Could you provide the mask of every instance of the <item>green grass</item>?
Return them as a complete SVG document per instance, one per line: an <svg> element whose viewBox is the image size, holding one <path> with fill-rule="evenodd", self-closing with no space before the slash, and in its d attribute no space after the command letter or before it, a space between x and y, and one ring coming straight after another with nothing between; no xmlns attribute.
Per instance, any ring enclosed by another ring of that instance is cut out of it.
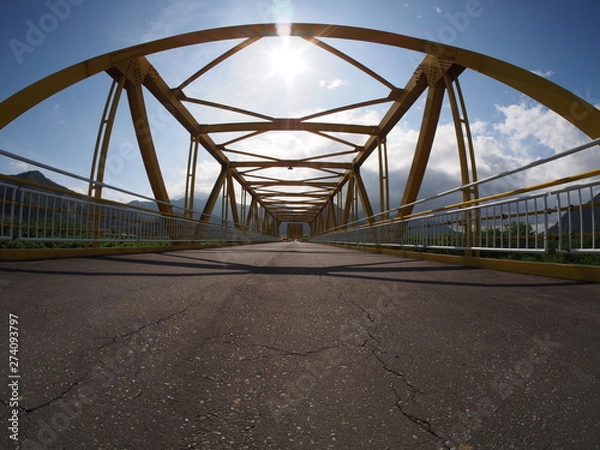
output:
<svg viewBox="0 0 600 450"><path fill-rule="evenodd" d="M9 240L5 241L0 241L0 249L59 249L82 248L86 248L92 246L92 243L86 242L65 242L43 241L30 241ZM148 242L126 241L120 242L103 242L99 243L99 247L103 248L148 247L161 247L170 245L170 243L164 242Z"/></svg>

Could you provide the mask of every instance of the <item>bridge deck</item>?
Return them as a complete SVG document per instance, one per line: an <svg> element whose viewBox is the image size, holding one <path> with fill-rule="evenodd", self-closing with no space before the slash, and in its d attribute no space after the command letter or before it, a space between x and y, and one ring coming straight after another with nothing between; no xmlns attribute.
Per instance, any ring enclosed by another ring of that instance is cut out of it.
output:
<svg viewBox="0 0 600 450"><path fill-rule="evenodd" d="M5 327L9 312L19 316L20 348L20 436L27 448L112 450L117 449L425 449L594 448L598 444L600 307L600 285L458 267L297 242L171 253L0 264L0 295ZM1 447L9 449L4 429ZM2 354L6 354L7 337L2 340Z"/></svg>

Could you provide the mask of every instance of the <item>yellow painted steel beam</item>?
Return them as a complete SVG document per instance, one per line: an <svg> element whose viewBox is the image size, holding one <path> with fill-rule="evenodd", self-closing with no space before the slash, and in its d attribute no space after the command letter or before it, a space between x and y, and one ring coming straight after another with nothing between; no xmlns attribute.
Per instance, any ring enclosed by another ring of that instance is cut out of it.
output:
<svg viewBox="0 0 600 450"><path fill-rule="evenodd" d="M364 163L379 145L380 139L385 138L387 135L410 109L426 90L429 85L429 80L421 72L417 72L409 79L401 93L384 116L379 125L380 133L375 136L371 136L363 146L359 150L353 160L353 167L361 167ZM341 180L340 180L336 189L332 191L332 197L342 190L344 185L350 182L352 175L349 170ZM421 65L431 65L436 63L438 59L428 56L426 56Z"/></svg>
<svg viewBox="0 0 600 450"><path fill-rule="evenodd" d="M271 195L277 198L281 198L294 197L295 193L298 197L311 198L318 198L325 199L329 196L330 190L327 188L318 188L318 191L310 190L311 191L304 190L298 192L296 187L294 187L294 191L290 192L285 190L275 191L271 189L265 188L256 188L262 199L269 199Z"/></svg>
<svg viewBox="0 0 600 450"><path fill-rule="evenodd" d="M309 182L302 180L288 180L284 181L254 181L249 184L255 187L262 187L285 186L303 186L323 188L335 188L337 185L337 183L329 182Z"/></svg>
<svg viewBox="0 0 600 450"><path fill-rule="evenodd" d="M221 145L222 151L226 154L232 154L252 157L253 158L258 158L266 161L270 161L275 162L281 160L278 158L272 157L249 152L242 151L225 148L225 145Z"/></svg>
<svg viewBox="0 0 600 450"><path fill-rule="evenodd" d="M216 204L227 176L227 168L222 168L220 173L215 182L207 200L205 205L201 219L202 222L209 222L215 206Z"/></svg>
<svg viewBox="0 0 600 450"><path fill-rule="evenodd" d="M145 105L141 84L127 86L127 93L134 129L146 171L154 196L157 201L157 205L162 214L169 215L174 215L170 202L169 196L165 185L154 145Z"/></svg>
<svg viewBox="0 0 600 450"><path fill-rule="evenodd" d="M299 161L313 161L328 158L351 155L356 153L357 149L354 150L346 151L331 153L330 153L319 155L308 157L302 159Z"/></svg>
<svg viewBox="0 0 600 450"><path fill-rule="evenodd" d="M88 195L98 198L102 197L102 182L103 184L110 140L112 133L114 122L121 96L125 83L125 77L121 77L118 81L116 80L112 83L107 98L97 136L90 174L90 178L93 182L89 183ZM101 184L93 183L97 182Z"/></svg>
<svg viewBox="0 0 600 450"><path fill-rule="evenodd" d="M212 61L187 79L175 89L180 92L187 86L196 80L201 76L218 65L224 61L257 41L257 40L261 38L256 36L245 40L231 49L227 51Z"/></svg>
<svg viewBox="0 0 600 450"><path fill-rule="evenodd" d="M226 178L227 188L227 197L229 205L232 215L232 219L236 227L239 227L240 223L240 217L237 205L235 188L234 179L231 173L228 173Z"/></svg>
<svg viewBox="0 0 600 450"><path fill-rule="evenodd" d="M353 124L333 123L303 122L297 119L276 119L271 122L241 122L210 124L200 125L199 132L205 134L216 133L239 132L251 131L255 132L262 131L296 131L319 132L331 132L357 134L372 135L379 134L378 126L358 125Z"/></svg>
<svg viewBox="0 0 600 450"><path fill-rule="evenodd" d="M246 227L251 229L253 224L256 224L258 215L257 211L257 207L258 205L256 197L251 197L251 201L245 222Z"/></svg>
<svg viewBox="0 0 600 450"><path fill-rule="evenodd" d="M389 168L387 145L387 139L381 139L378 148L379 181L380 199L380 212L389 211L390 207L390 203Z"/></svg>
<svg viewBox="0 0 600 450"><path fill-rule="evenodd" d="M347 192L346 197L345 204L342 217L342 224L348 224L350 220L352 206L354 202L355 190L355 178L353 173L347 184Z"/></svg>
<svg viewBox="0 0 600 450"><path fill-rule="evenodd" d="M395 100L379 126L358 128L352 125L321 124L295 119L279 119L261 122L264 132L281 130L292 131L307 131L326 137L325 132L354 132L371 136L353 160L355 168L359 168L377 146L377 139L384 138L427 87L446 72L456 78L466 67L497 80L527 95L556 112L592 138L600 137L600 111L582 99L544 78L510 64L485 55L425 40L379 31L360 28L315 24L292 24L289 35L307 38L320 46L325 37L375 43L417 51L426 55L423 62L404 90L391 90ZM0 129L29 109L54 94L88 77L104 71L116 78L124 75L133 86L142 81L145 86L190 133L195 134L202 145L222 166L227 167L229 160L201 127L182 103L183 93L170 88L146 60L145 56L158 52L196 44L236 39L245 41L195 73L196 78L246 46L261 38L278 36L278 27L274 24L229 27L195 32L163 39L99 56L62 70L39 81L6 99L0 105ZM324 44L334 55L373 76L378 75L327 44ZM232 168L232 176L253 196L257 194L238 171ZM345 169L346 174L331 192L335 196L350 179L351 170ZM263 132L252 128L250 136ZM268 118L246 111L250 115L263 119ZM353 105L342 107L345 111Z"/></svg>
<svg viewBox="0 0 600 450"><path fill-rule="evenodd" d="M226 157L210 137L204 134L200 133L200 125L189 110L185 106L171 91L167 83L151 65L150 72L151 76L144 78L144 85L148 90L165 108L191 135L195 137L198 141L213 158L218 162L222 164L227 164L228 160Z"/></svg>
<svg viewBox="0 0 600 450"><path fill-rule="evenodd" d="M361 175L357 168L355 170L354 179L355 177L355 183L365 216L366 216L369 224L374 222L373 216L374 216L374 211Z"/></svg>
<svg viewBox="0 0 600 450"><path fill-rule="evenodd" d="M312 218L311 216L298 216L291 215L287 216L283 216L279 217L278 218L279 223L288 222L309 222L313 219Z"/></svg>
<svg viewBox="0 0 600 450"><path fill-rule="evenodd" d="M305 37L306 40L319 47L329 52L376 80L380 83L387 87L393 92L396 88L393 84L372 70L356 60L332 46L314 37Z"/></svg>
<svg viewBox="0 0 600 450"><path fill-rule="evenodd" d="M308 209L296 209L283 208L279 209L275 209L270 213L280 221L282 221L281 218L283 216L295 215L296 216L300 215L310 217L315 217L315 211Z"/></svg>
<svg viewBox="0 0 600 450"><path fill-rule="evenodd" d="M268 121L274 121L276 118L269 116L252 111L223 104L194 98L191 98L179 93L175 92L177 98L182 101L201 105L217 109L221 109L243 115L245 115Z"/></svg>
<svg viewBox="0 0 600 450"><path fill-rule="evenodd" d="M278 218L284 215L297 215L310 216L314 216L314 209L304 208L275 208L272 212L273 216Z"/></svg>
<svg viewBox="0 0 600 450"><path fill-rule="evenodd" d="M148 90L186 130L188 130L211 156L224 167L229 167L229 161L222 151L208 135L199 132L200 126L192 114L177 97L157 71L143 56L134 60L123 61L108 72L115 76L125 75L133 81L138 80L140 70L138 66L147 70L147 76L142 77L141 81ZM249 187L244 179L236 170L232 170L232 176L243 186L247 187L251 196L256 196L255 192Z"/></svg>
<svg viewBox="0 0 600 450"><path fill-rule="evenodd" d="M260 131L258 132L252 132L238 137L224 143L220 144L224 151L232 151L224 148L227 147L235 143L257 136L267 132Z"/></svg>
<svg viewBox="0 0 600 450"><path fill-rule="evenodd" d="M376 30L327 24L290 24L289 36L344 39L368 42L408 49L427 54L432 54L483 74L526 94L554 111L572 123L591 138L600 138L600 111L583 99L546 79L529 71L500 60L474 52L422 39ZM245 25L199 31L166 38L128 48L96 57L61 70L31 85L0 103L0 129L32 107L54 94L84 79L113 67L121 61L172 49L198 44L235 39L246 39L254 37L277 37L280 32L276 24L264 24L260 25Z"/></svg>
<svg viewBox="0 0 600 450"><path fill-rule="evenodd" d="M429 88L421 125L418 141L401 202L401 209L398 213L398 217L403 217L412 213L413 207L411 206L403 208L402 207L415 201L419 192L432 147L439 119L445 91L444 79L443 78Z"/></svg>
<svg viewBox="0 0 600 450"><path fill-rule="evenodd" d="M279 192L261 192L260 195L265 201L271 197L296 197L313 198L317 198L324 199L329 195L325 192L319 193L314 193L295 192L291 193Z"/></svg>
<svg viewBox="0 0 600 450"><path fill-rule="evenodd" d="M265 204L273 206L273 205L277 206L296 205L305 205L309 206L320 205L322 204L322 200L306 200L308 199L301 200L283 199L273 198L271 199L265 199L264 202Z"/></svg>
<svg viewBox="0 0 600 450"><path fill-rule="evenodd" d="M428 72L436 75L438 80L446 73L451 74L451 79L455 79L465 68L446 63L442 69L441 63L435 56L427 55L419 66L418 70L413 75L406 84L400 96L392 105L379 124L380 132L378 136L371 136L357 154L353 161L354 167L361 167L371 154L378 148L380 140L386 137L388 134L421 96L432 82L432 78L427 76ZM337 188L333 191L332 195L341 190L343 186L347 183L350 176L349 170L340 181Z"/></svg>
<svg viewBox="0 0 600 450"><path fill-rule="evenodd" d="M417 69L415 73L407 83L400 99L395 102L386 114L379 125L380 131L379 135L370 137L363 149L354 160L355 166L361 166L378 146L380 138L384 138L396 125L426 90L429 86L437 81L428 77L428 73L434 72L439 80L445 73L449 74L451 81L460 75L465 68L450 63L445 67L440 67L443 63L435 56L427 55Z"/></svg>
<svg viewBox="0 0 600 450"><path fill-rule="evenodd" d="M347 105L311 114L307 116L300 118L301 121L306 121L321 117L351 110L358 109L381 104L391 102L400 98L400 95L404 93L404 90L395 88L388 97L381 98L357 103Z"/></svg>
<svg viewBox="0 0 600 450"><path fill-rule="evenodd" d="M191 218L193 213L196 183L196 177L198 153L199 142L192 135L190 138L190 145L188 153L188 158L186 176L186 181L184 201L185 215Z"/></svg>
<svg viewBox="0 0 600 450"><path fill-rule="evenodd" d="M338 226L337 219L335 204L331 198L329 201L327 218L326 229L332 229L337 227Z"/></svg>
<svg viewBox="0 0 600 450"><path fill-rule="evenodd" d="M464 187L476 179L471 181L471 176L469 168L469 162L463 129L463 126L456 96L452 83L446 75L444 79L449 102L453 118L457 143L459 161L459 165L461 170L461 182ZM463 192L463 200L467 201L471 199L470 193L468 189L464 189Z"/></svg>
<svg viewBox="0 0 600 450"><path fill-rule="evenodd" d="M348 163L334 162L335 161L320 162L297 160L277 160L275 161L234 161L230 163L230 167L239 168L263 168L282 167L322 169L328 168L331 169L341 169L348 170L352 168L352 164ZM334 175L342 175L337 173Z"/></svg>
<svg viewBox="0 0 600 450"><path fill-rule="evenodd" d="M327 133L321 132L311 132L314 134L323 138L328 139L346 146L350 147L354 149L353 152L358 152L361 148L354 143L349 141Z"/></svg>
<svg viewBox="0 0 600 450"><path fill-rule="evenodd" d="M116 70L130 78L137 79L139 70L137 68L138 65L147 69L148 75L143 78L143 84L149 91L171 114L186 130L188 130L211 156L224 167L230 167L229 159L223 153L219 146L207 135L198 131L200 126L192 114L179 99L152 65L148 62L146 58L141 57L133 61L126 61L120 64L109 72L112 73ZM256 196L256 193L248 186L246 181L235 169L231 169L232 176L243 186L247 188L250 196Z"/></svg>

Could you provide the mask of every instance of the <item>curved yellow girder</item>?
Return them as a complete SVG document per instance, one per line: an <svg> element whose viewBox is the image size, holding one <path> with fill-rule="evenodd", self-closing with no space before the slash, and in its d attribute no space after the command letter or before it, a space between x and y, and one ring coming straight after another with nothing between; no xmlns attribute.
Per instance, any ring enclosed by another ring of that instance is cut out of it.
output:
<svg viewBox="0 0 600 450"><path fill-rule="evenodd" d="M600 111L588 102L554 83L529 71L495 58L467 50L422 39L381 31L354 27L320 24L292 24L286 28L290 36L354 40L393 46L433 55L439 58L478 72L495 79L527 95L560 115L591 138L600 138ZM166 38L105 54L74 65L53 74L27 87L0 103L0 130L29 109L56 93L84 79L111 68L123 61L136 57L148 55L172 49L199 44L226 40L278 36L281 28L275 24L259 24L228 27L199 31Z"/></svg>
<svg viewBox="0 0 600 450"><path fill-rule="evenodd" d="M353 27L317 24L292 24L285 27L285 36L301 37L338 57L388 87L391 91L387 97L344 106L299 119L275 118L229 106L186 97L182 88L238 51L265 37L281 36L282 27L275 24L260 24L228 27L194 32L162 39L102 55L61 70L31 85L0 103L0 130L39 103L62 90L100 72L107 72L122 89L125 84L139 145L154 194L164 215L172 214L170 203L153 144L141 89L143 84L191 134L193 140L204 147L222 166L222 171L212 190L203 214L207 220L221 191L231 206L235 222L241 224L235 205L234 179L251 196L253 208L263 207L273 223L296 220L314 223L316 228L329 229L340 220L347 225L352 211L357 212L359 199L370 224L374 219L374 211L360 173L361 166L376 148L382 151L386 136L423 93L428 90L425 112L415 153L402 199L400 216L410 214L421 185L431 150L445 91L454 99L453 110L458 142L463 186L476 179L473 154L468 158L461 123L469 121L461 118L456 99L452 97L453 85L465 69L470 69L492 78L525 94L557 113L592 139L600 137L600 110L567 90L544 78L509 63L478 53L430 41L382 31ZM279 130L286 131L306 131L351 147L355 145L326 132L358 133L368 137L365 144L348 151L322 155L313 160L288 160L246 153L256 159L243 163L229 160L227 154L244 153L228 148L229 144L261 133ZM324 37L373 43L421 52L426 56L404 88L398 88L359 62L322 41ZM182 47L227 40L242 40L237 45L194 74L179 87L169 87L144 56ZM378 126L318 123L309 119L350 109L387 102L394 102ZM183 101L231 110L257 118L262 121L224 124L199 124L184 105ZM299 181L275 179L256 174L267 167L311 168L321 172L321 177ZM224 145L217 146L208 134L234 131L248 133ZM387 180L387 166L380 155L380 202L383 206L389 195L383 182ZM333 200L345 187L347 191L343 217L337 218ZM309 190L302 193L304 200L292 201L293 192L282 190L281 186L301 186ZM355 154L351 163L328 162L321 160L342 155ZM473 191L465 191L463 200L467 202L478 196ZM243 221L247 222L258 213L251 211ZM101 181L101 175L93 180Z"/></svg>

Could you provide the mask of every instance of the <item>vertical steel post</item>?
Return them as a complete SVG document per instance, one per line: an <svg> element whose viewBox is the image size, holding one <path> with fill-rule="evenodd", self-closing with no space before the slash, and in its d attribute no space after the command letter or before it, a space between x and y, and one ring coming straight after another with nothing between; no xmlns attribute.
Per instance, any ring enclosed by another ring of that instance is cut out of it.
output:
<svg viewBox="0 0 600 450"><path fill-rule="evenodd" d="M390 210L389 191L389 169L387 149L387 142L386 138L378 138L378 151L379 173L380 215L380 220L387 220L390 214L386 212ZM380 214L385 212L387 214Z"/></svg>
<svg viewBox="0 0 600 450"><path fill-rule="evenodd" d="M90 174L90 183L88 189L88 196L92 197L101 198L102 185L93 182L103 183L104 178L108 149L118 107L126 78L125 76L121 75L118 80L114 80L110 88L105 104L97 135Z"/></svg>
<svg viewBox="0 0 600 450"><path fill-rule="evenodd" d="M343 209L342 225L347 228L348 225L351 221L352 211L352 207L354 203L354 190L355 192L354 183L354 176L350 176L347 185L347 189L344 210Z"/></svg>
<svg viewBox="0 0 600 450"><path fill-rule="evenodd" d="M240 224L240 220L239 215L235 189L234 179L230 171L227 178L228 202L231 209L232 219L235 228L239 228Z"/></svg>
<svg viewBox="0 0 600 450"><path fill-rule="evenodd" d="M463 95L458 78L452 81L448 74L444 74L444 79L454 123L457 142L458 154L461 171L461 182L464 187L477 180L477 175L474 151L471 131ZM479 232L481 227L479 210L474 210L469 212L465 212L465 219L466 246L479 246ZM467 187L462 190L463 202L468 202L479 197L478 186Z"/></svg>
<svg viewBox="0 0 600 450"><path fill-rule="evenodd" d="M99 201L102 197L102 185L104 178L107 158L110 140L119 103L126 79L125 75L121 75L118 79L113 81L108 93L98 130L90 174L90 182L88 188L88 196ZM100 236L100 230L101 206L96 204L92 207L88 207L88 214L92 214L88 219L91 229L91 235L94 241L91 246L97 247Z"/></svg>
<svg viewBox="0 0 600 450"><path fill-rule="evenodd" d="M190 145L188 155L185 192L184 205L184 213L186 217L191 219L193 217L196 181L197 163L199 143L194 135L190 135Z"/></svg>

